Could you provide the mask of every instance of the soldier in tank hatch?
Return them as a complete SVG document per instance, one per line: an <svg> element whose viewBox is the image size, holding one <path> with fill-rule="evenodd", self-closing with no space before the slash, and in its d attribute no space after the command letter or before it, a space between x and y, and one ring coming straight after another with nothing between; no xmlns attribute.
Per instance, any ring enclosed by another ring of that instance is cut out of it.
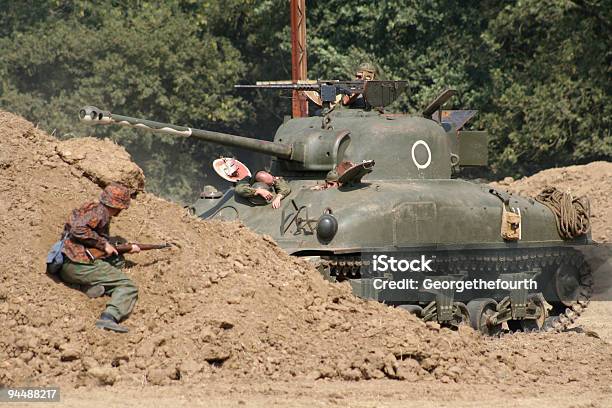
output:
<svg viewBox="0 0 612 408"><path fill-rule="evenodd" d="M252 177L245 177L237 183L235 191L237 195L249 199L253 204L260 205L264 205L271 202L273 209L279 208L282 200L290 194L291 190L288 182L281 177L276 177L265 171L259 171Z"/></svg>
<svg viewBox="0 0 612 408"><path fill-rule="evenodd" d="M332 188L337 188L342 186L342 184L339 180L342 175L349 169L356 165L349 161L343 161L340 163L327 173L325 180L325 184L321 185L321 184L315 186L310 189L313 190L324 190Z"/></svg>
<svg viewBox="0 0 612 408"><path fill-rule="evenodd" d="M318 184L315 186L311 187L311 190L318 190L316 191L324 190L332 188L335 188L340 186L340 184L338 180L339 176L336 169L333 169L328 172L325 179L325 184Z"/></svg>
<svg viewBox="0 0 612 408"><path fill-rule="evenodd" d="M358 68L355 74L355 80L374 80L376 76L376 68L372 64L368 63L362 63ZM362 109L366 108L365 100L362 94L353 94L351 95L344 95L342 98L342 105L357 109Z"/></svg>

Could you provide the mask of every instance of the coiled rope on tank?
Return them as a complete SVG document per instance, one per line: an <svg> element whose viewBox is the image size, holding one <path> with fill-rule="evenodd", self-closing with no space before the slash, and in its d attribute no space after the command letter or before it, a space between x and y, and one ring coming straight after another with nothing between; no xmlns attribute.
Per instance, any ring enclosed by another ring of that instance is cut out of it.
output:
<svg viewBox="0 0 612 408"><path fill-rule="evenodd" d="M561 191L554 187L547 187L534 199L551 209L555 215L556 223L559 234L564 239L571 239L586 234L590 228L590 203L587 197L583 196L577 198L573 197L570 193Z"/></svg>

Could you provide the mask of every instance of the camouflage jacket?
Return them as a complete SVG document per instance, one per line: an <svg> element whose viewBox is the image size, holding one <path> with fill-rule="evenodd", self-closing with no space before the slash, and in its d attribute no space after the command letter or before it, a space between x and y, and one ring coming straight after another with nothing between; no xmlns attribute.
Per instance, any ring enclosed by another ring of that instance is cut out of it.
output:
<svg viewBox="0 0 612 408"><path fill-rule="evenodd" d="M256 182L254 177L245 177L236 184L235 191L236 194L245 198L250 198L255 196L256 189L251 186ZM275 177L273 187L276 194L281 194L284 198L288 196L291 192L291 190L288 182L281 177Z"/></svg>
<svg viewBox="0 0 612 408"><path fill-rule="evenodd" d="M64 233L68 234L63 248L63 252L71 261L82 263L88 263L93 262L86 252L86 248L92 247L103 251L109 237L110 215L108 210L103 204L96 202L90 202L77 209L73 210L64 228Z"/></svg>

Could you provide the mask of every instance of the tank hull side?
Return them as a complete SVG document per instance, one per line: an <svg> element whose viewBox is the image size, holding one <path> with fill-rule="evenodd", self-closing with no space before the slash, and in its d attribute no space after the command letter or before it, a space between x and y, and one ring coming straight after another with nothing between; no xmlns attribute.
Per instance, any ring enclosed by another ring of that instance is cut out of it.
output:
<svg viewBox="0 0 612 408"><path fill-rule="evenodd" d="M558 235L554 216L548 208L533 200L511 195L509 207L521 214L521 240L514 242L504 241L501 236L502 201L488 191L488 186L459 180L371 181L357 188L311 191L312 181L297 180L290 182L293 193L283 201L282 209L275 210L269 206L252 206L240 199L233 196L218 208L212 218L239 219L256 232L270 235L289 253L310 252L333 253L357 252L368 249L431 248L512 248L524 246L548 246L565 244ZM301 210L298 218L309 219L313 227L323 213L330 210L338 222L338 232L328 244L317 239L317 234L304 224L302 229L291 220L296 212L293 203Z"/></svg>

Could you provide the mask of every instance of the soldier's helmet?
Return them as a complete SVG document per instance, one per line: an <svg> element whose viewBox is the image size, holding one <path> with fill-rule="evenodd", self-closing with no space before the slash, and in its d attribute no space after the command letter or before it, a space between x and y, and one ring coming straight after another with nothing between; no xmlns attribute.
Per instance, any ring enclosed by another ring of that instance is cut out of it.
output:
<svg viewBox="0 0 612 408"><path fill-rule="evenodd" d="M201 198L209 199L213 199L220 198L223 194L213 186L211 185L205 185L200 195Z"/></svg>
<svg viewBox="0 0 612 408"><path fill-rule="evenodd" d="M252 188L257 189L263 189L269 191L274 197L275 193L273 187L263 182L257 182L252 184ZM266 200L262 197L258 195L257 196L251 197L248 199L252 204L257 205L265 205L269 203L270 202Z"/></svg>
<svg viewBox="0 0 612 408"><path fill-rule="evenodd" d="M126 187L120 184L116 183L111 183L105 187L101 194L100 198L100 202L105 205L112 208L121 209L125 209L129 208L130 203L131 199L131 191Z"/></svg>
<svg viewBox="0 0 612 408"><path fill-rule="evenodd" d="M325 179L327 183L328 182L337 182L339 178L339 175L336 169L333 169L328 172Z"/></svg>
<svg viewBox="0 0 612 408"><path fill-rule="evenodd" d="M371 64L366 62L361 64L360 64L356 72L356 75L361 78L367 80L371 80L375 79L376 73L376 68Z"/></svg>

